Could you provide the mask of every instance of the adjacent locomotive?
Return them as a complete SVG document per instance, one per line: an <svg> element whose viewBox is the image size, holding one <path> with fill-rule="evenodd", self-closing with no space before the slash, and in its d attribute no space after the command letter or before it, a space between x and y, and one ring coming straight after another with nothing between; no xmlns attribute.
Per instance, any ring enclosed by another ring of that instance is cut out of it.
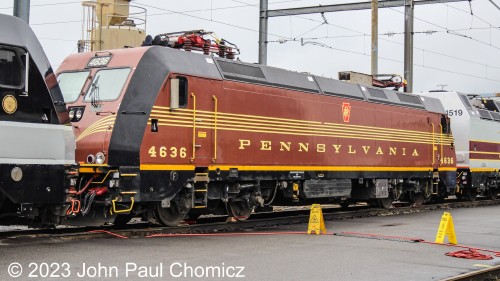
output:
<svg viewBox="0 0 500 281"><path fill-rule="evenodd" d="M0 14L0 100L2 104L0 115L0 223L11 223L10 218L17 217L19 210L23 215L51 218L60 216L61 209L66 200L65 191L71 183L71 165L74 165L75 138L69 122L67 110L55 76L39 42L30 28L24 21L14 17Z"/></svg>
<svg viewBox="0 0 500 281"><path fill-rule="evenodd" d="M456 162L453 139L446 113L438 100L334 80L317 76L157 46L151 46L70 55L59 67L58 77L76 135L76 161L80 163L78 184L67 192L74 202L81 202L81 208L70 208L68 223L85 215L93 221L125 221L136 215L168 225L176 225L187 216L193 218L205 213L228 214L238 219L246 219L255 207L292 203L366 201L387 206L395 199L405 199L421 203L434 195L444 196L455 193L456 177Z"/></svg>
<svg viewBox="0 0 500 281"><path fill-rule="evenodd" d="M424 96L428 96L440 99L444 106L448 116L451 120L451 127L454 132L458 173L457 192L458 197L473 200L479 195L483 195L495 200L500 190L500 179L498 173L500 169L500 133L499 129L500 121L500 100L493 98L474 97L470 98L465 94L454 92L447 92L439 91L418 94Z"/></svg>

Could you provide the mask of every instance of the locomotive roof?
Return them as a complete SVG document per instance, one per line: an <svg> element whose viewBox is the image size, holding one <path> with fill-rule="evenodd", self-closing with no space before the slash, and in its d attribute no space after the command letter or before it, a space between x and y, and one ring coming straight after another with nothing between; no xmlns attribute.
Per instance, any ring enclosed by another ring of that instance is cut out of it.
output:
<svg viewBox="0 0 500 281"><path fill-rule="evenodd" d="M112 58L109 66L117 65L127 59L127 64L139 64L147 61L149 66L147 72L164 73L161 83L168 73L174 73L185 74L219 80L231 80L296 90L313 94L321 94L368 101L373 102L416 108L444 114L444 110L437 99L422 100L420 96L386 89L371 87L305 73L296 72L274 67L242 62L237 60L232 60L190 52L159 46L151 46L128 49L110 50L112 54L119 54L124 51L130 54L142 54L141 62L133 62L130 56ZM80 60L78 68L84 68L90 57L96 56L95 52L94 53L80 54L84 59ZM68 68L65 61L61 66L62 71Z"/></svg>
<svg viewBox="0 0 500 281"><path fill-rule="evenodd" d="M3 44L20 47L28 51L31 57L39 69L41 73L46 73L51 67L42 47L37 38L27 23L16 17L0 14L0 43Z"/></svg>
<svg viewBox="0 0 500 281"><path fill-rule="evenodd" d="M314 94L320 94L336 96L373 102L403 106L421 109L444 114L445 112L439 100L435 99L430 99L423 101L418 95L408 94L391 90L360 85L352 83L305 73L291 71L274 67L256 64L248 63L211 56L181 51L169 48L154 46L149 51L164 53L163 61L171 72L187 74L221 80L232 80L250 83L260 84L306 92Z"/></svg>

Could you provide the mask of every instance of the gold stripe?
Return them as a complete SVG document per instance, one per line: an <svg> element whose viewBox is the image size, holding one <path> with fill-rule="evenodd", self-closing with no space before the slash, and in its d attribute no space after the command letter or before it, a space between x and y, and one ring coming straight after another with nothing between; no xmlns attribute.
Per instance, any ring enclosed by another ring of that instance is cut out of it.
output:
<svg viewBox="0 0 500 281"><path fill-rule="evenodd" d="M455 167L440 167L439 166L438 171L455 171L458 169Z"/></svg>
<svg viewBox="0 0 500 281"><path fill-rule="evenodd" d="M421 134L413 134L411 135L407 133L401 134L392 134L388 135L387 132L374 132L360 131L358 128L350 131L343 130L339 130L331 126L315 126L318 128L305 127L307 128L290 125L273 125L261 124L253 122L234 122L227 124L230 121L218 120L218 128L231 128L263 129L275 132L279 131L288 132L313 132L345 134L351 136L359 136L360 134L368 135L374 137L380 137L382 136L387 138L402 139L415 139L423 141L430 141L431 138L424 136ZM180 120L171 118L167 119L158 118L159 121L165 121L168 123L173 123L188 124L192 123L193 117L183 117L184 120ZM204 125L215 129L215 123L210 120L207 121L203 120ZM159 116L152 114L151 117L159 117ZM449 138L447 142L451 142Z"/></svg>
<svg viewBox="0 0 500 281"><path fill-rule="evenodd" d="M478 151L469 151L469 153L485 154L487 154L500 155L500 152L494 152Z"/></svg>
<svg viewBox="0 0 500 281"><path fill-rule="evenodd" d="M484 161L488 161L492 162L491 161L495 162L496 161L500 161L500 159L490 159L474 158L470 158L470 161L477 161L479 162Z"/></svg>
<svg viewBox="0 0 500 281"><path fill-rule="evenodd" d="M236 168L242 171L431 171L434 169L431 167L381 167L359 166L241 166L219 165L213 165L209 166L209 170L214 170L218 168L221 170L228 170L231 168Z"/></svg>
<svg viewBox="0 0 500 281"><path fill-rule="evenodd" d="M225 115L229 116L244 117L246 119L253 119L251 118L260 119L265 119L260 121L267 121L271 120L282 121L290 121L308 124L323 124L322 122L316 121L311 121L296 119L279 118L275 117L263 116L249 115L239 114L220 112L219 111L218 115ZM388 131L395 132L399 131L404 132L419 132L421 131L416 131L399 129L395 129L378 127L359 125L343 124L339 123L335 125L348 127L353 128L377 128L385 130L387 133ZM152 108L163 109L165 110L159 112L163 112L170 113L170 108L168 107L155 106ZM197 110L197 114L201 113L212 114L214 113L210 111ZM187 109L179 109L178 111L190 112L193 110ZM425 133L431 134L430 132L420 132Z"/></svg>
<svg viewBox="0 0 500 281"><path fill-rule="evenodd" d="M193 170L195 169L195 165L174 165L154 164L141 164L140 166L140 170Z"/></svg>
<svg viewBox="0 0 500 281"><path fill-rule="evenodd" d="M500 144L500 142L489 141L485 140L470 140L470 142L480 142L487 143L496 144Z"/></svg>
<svg viewBox="0 0 500 281"><path fill-rule="evenodd" d="M359 139L381 141L389 141L409 143L428 144L432 144L431 140L426 142L420 141L413 141L413 139L404 140L400 139L380 138L372 138L362 137L359 135L354 136L350 136L331 134L322 134L304 133L298 134L287 132L276 132L272 131L254 130L245 130L229 128L224 128L218 127L218 130L245 132L269 133L273 134L290 135L315 136L332 137L337 137L349 139ZM159 126L166 126L179 127L192 128L192 125L180 125L168 124L158 123ZM197 126L197 128L208 129L214 129L213 127L205 126ZM451 144L446 143L443 145L450 146Z"/></svg>
<svg viewBox="0 0 500 281"><path fill-rule="evenodd" d="M247 115L233 114L222 112L218 113L218 118L233 120L240 120L248 122L251 124L255 124L255 122L270 123L266 125L278 126L277 124L282 124L288 126L293 125L289 122L279 122L282 121L290 121L295 122L297 126L304 125L309 125L309 127L326 127L323 125L335 126L339 129L359 130L363 130L366 132L367 129L378 130L382 133L392 132L404 135L418 135L418 137L423 137L422 135L430 137L432 136L432 132L418 131L407 130L378 127L355 125L350 125L338 123L333 123L292 119L276 118L271 117ZM155 116L164 116L170 118L187 118L188 120L192 119L192 113L186 109L175 111L174 112L158 110L152 110L152 112L160 114L151 114ZM197 110L197 116L204 116L212 120L214 112ZM246 118L228 117L223 115L238 116L244 117ZM452 137L446 136L442 137L452 139ZM183 115L188 117L176 116L178 115ZM263 120L258 120L262 118L266 118ZM273 120L280 120L278 121L271 121Z"/></svg>
<svg viewBox="0 0 500 281"><path fill-rule="evenodd" d="M214 171L217 169L224 170L228 170L231 168L236 168L241 171L432 171L433 167L380 167L358 166L243 166L233 165L235 166L227 165L212 165L208 167L210 171ZM140 164L140 170L194 170L196 165L174 165L152 164ZM443 169L450 169L457 170L454 168L447 168L443 167Z"/></svg>
<svg viewBox="0 0 500 281"><path fill-rule="evenodd" d="M497 169L487 168L470 168L470 171L473 172L492 172L497 171Z"/></svg>
<svg viewBox="0 0 500 281"><path fill-rule="evenodd" d="M125 177L134 177L138 175L139 174L134 174L136 173L132 174L120 174L120 176Z"/></svg>
<svg viewBox="0 0 500 281"><path fill-rule="evenodd" d="M109 131L107 130L102 130L102 128L106 128L110 126L114 125L116 119L116 115L112 115L103 118L99 120L92 124L88 127L78 136L76 141L78 141L92 134L105 131Z"/></svg>

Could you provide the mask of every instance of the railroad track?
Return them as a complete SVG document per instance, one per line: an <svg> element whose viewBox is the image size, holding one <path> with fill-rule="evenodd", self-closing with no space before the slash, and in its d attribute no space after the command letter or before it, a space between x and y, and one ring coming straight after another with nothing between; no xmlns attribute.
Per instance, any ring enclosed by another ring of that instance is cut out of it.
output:
<svg viewBox="0 0 500 281"><path fill-rule="evenodd" d="M496 266L493 266L493 267L475 271L466 273L453 277L442 280L440 281L493 281L500 280L500 265Z"/></svg>
<svg viewBox="0 0 500 281"><path fill-rule="evenodd" d="M0 232L0 242L6 244L37 242L44 240L51 240L62 241L101 238L112 237L109 232L121 236L129 238L140 238L154 235L169 234L196 234L246 231L288 225L307 223L309 219L309 211L306 207L300 210L290 210L275 212L253 214L247 221L226 222L227 216L205 217L199 218L196 224L173 227L161 227L145 223L130 224L125 227L118 228L113 226L93 227L72 227L49 229L39 229L8 231ZM424 205L419 207L412 207L408 206L389 209L374 209L367 206L358 206L350 207L346 210L333 207L323 208L324 219L328 221L378 216L398 215L431 211L436 210L445 210L459 208L470 208L500 205L500 200L480 200L472 202L466 202L450 201L439 204Z"/></svg>

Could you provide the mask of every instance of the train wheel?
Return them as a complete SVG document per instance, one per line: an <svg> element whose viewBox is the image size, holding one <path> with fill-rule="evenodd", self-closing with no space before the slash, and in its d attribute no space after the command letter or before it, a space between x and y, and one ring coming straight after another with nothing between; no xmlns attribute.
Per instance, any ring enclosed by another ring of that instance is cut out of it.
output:
<svg viewBox="0 0 500 281"><path fill-rule="evenodd" d="M233 217L237 220L240 221L248 219L251 214L253 210L249 205L247 201L231 201L227 203L228 211L229 215Z"/></svg>
<svg viewBox="0 0 500 281"><path fill-rule="evenodd" d="M343 201L341 201L340 204L341 208L344 209L348 209L349 205L350 205L349 202L350 201L345 200Z"/></svg>
<svg viewBox="0 0 500 281"><path fill-rule="evenodd" d="M393 199L390 197L387 198L377 199L377 201L379 205L381 208L390 209L392 207Z"/></svg>
<svg viewBox="0 0 500 281"><path fill-rule="evenodd" d="M476 191L470 189L466 189L468 190L465 190L465 198L469 200L470 201L475 201L477 197L477 195L478 195Z"/></svg>
<svg viewBox="0 0 500 281"><path fill-rule="evenodd" d="M416 193L414 192L410 192L410 203L417 206L422 205L425 201L425 197L424 193L420 192Z"/></svg>
<svg viewBox="0 0 500 281"><path fill-rule="evenodd" d="M156 208L156 217L160 223L166 226L176 226L185 218L186 214L181 212L176 202L171 200L169 208L162 208L161 203L162 202L158 202Z"/></svg>
<svg viewBox="0 0 500 281"><path fill-rule="evenodd" d="M488 198L490 198L492 200L496 200L498 196L498 191L500 191L496 188L490 187L488 190Z"/></svg>
<svg viewBox="0 0 500 281"><path fill-rule="evenodd" d="M5 201L5 195L1 193L0 194L0 209L1 209Z"/></svg>

